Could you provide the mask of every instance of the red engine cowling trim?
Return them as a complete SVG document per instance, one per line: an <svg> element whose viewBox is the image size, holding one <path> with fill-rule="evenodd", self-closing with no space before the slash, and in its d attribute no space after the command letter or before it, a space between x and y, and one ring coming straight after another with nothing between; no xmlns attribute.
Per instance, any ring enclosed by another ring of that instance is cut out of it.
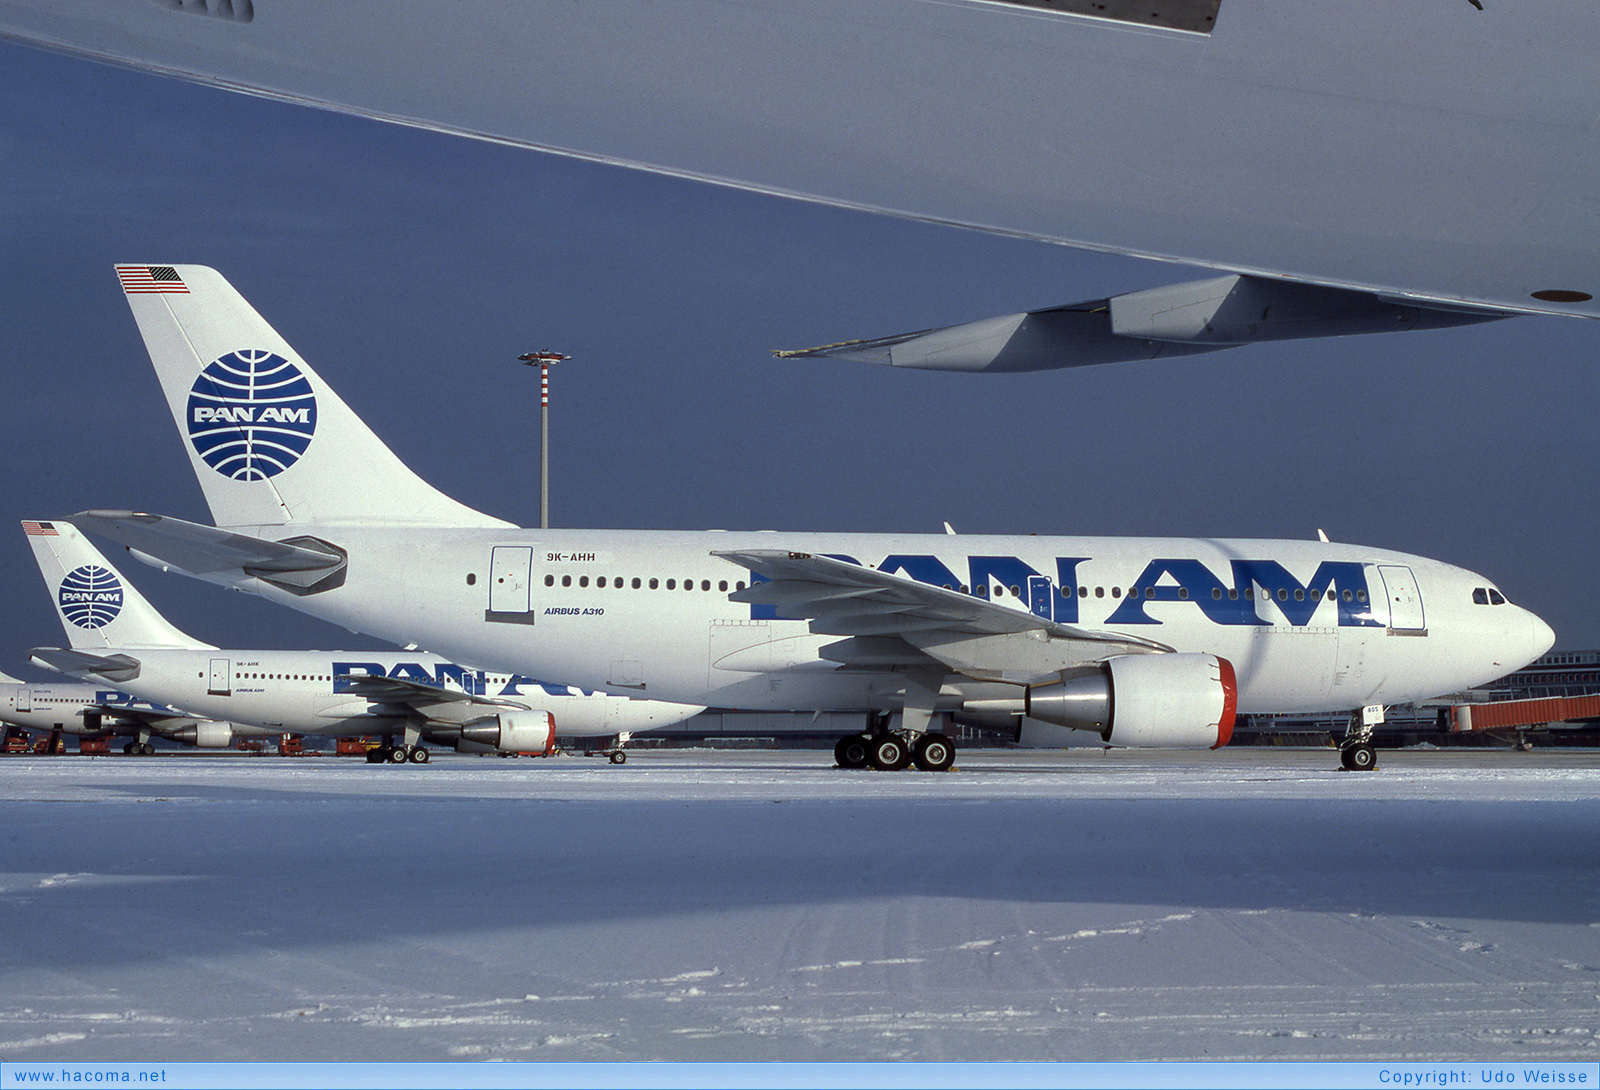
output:
<svg viewBox="0 0 1600 1090"><path fill-rule="evenodd" d="M1237 705L1237 684L1235 671L1229 660L1218 656L1217 659L1224 696L1224 703L1218 726L1217 741L1212 750L1226 746L1231 739L1235 721Z"/></svg>

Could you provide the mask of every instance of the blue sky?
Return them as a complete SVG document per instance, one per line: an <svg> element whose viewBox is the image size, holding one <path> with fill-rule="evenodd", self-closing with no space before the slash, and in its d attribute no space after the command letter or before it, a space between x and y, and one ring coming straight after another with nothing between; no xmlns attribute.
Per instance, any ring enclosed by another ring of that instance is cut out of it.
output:
<svg viewBox="0 0 1600 1090"><path fill-rule="evenodd" d="M773 359L767 351L958 322L1185 279L1191 270L791 202L277 104L0 43L0 355L7 373L1 497L11 519L56 517L89 507L123 507L208 519L111 267L115 261L194 262L217 266L415 470L465 503L520 522L537 522L537 380L514 356L546 346L575 356L553 373L552 523L574 527L939 531L943 519L965 532L1314 537L1315 533L1432 556L1483 572L1556 627L1559 647L1600 647L1594 610L1597 325L1537 318L1436 333L1273 345L1181 360L1015 376L963 376ZM373 646L370 641L251 599L131 564L133 580L177 623L203 639L230 646ZM26 649L62 638L20 530L0 537L2 671L27 674Z"/></svg>

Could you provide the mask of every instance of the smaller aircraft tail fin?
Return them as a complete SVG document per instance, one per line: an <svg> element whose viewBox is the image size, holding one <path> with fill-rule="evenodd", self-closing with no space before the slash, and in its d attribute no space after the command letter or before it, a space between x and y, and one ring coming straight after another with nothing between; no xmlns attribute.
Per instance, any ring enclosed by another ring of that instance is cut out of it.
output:
<svg viewBox="0 0 1600 1090"><path fill-rule="evenodd" d="M433 488L406 466L218 271L201 265L118 265L116 270L216 525L227 527L282 525L298 521L504 528L510 524L467 507Z"/></svg>
<svg viewBox="0 0 1600 1090"><path fill-rule="evenodd" d="M168 648L207 649L211 646L191 637L168 622L75 526L65 522L23 521L23 527L72 649L93 651L109 648Z"/></svg>

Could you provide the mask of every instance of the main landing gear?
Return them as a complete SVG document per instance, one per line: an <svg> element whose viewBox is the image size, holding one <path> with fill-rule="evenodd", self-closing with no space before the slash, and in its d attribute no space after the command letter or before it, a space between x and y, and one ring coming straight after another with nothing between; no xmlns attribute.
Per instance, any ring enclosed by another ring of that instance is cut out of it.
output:
<svg viewBox="0 0 1600 1090"><path fill-rule="evenodd" d="M155 754L155 747L148 742L140 742L139 741L126 743L123 748L124 754L132 756L133 755L147 756Z"/></svg>
<svg viewBox="0 0 1600 1090"><path fill-rule="evenodd" d="M956 747L949 737L939 732L920 733L913 739L906 730L892 731L887 729L887 716L873 716L867 732L839 739L834 751L836 763L841 769L859 769L870 768L880 771L900 771L913 766L922 771L941 772L953 767Z"/></svg>
<svg viewBox="0 0 1600 1090"><path fill-rule="evenodd" d="M412 763L417 764L427 764L430 760L430 752L420 745L390 745L386 745L367 750L366 763L379 764L387 763L398 764Z"/></svg>

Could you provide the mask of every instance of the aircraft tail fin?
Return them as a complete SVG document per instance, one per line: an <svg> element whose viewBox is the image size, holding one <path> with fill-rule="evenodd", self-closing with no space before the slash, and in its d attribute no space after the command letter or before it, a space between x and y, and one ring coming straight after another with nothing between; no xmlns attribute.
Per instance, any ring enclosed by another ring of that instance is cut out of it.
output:
<svg viewBox="0 0 1600 1090"><path fill-rule="evenodd" d="M23 521L23 527L72 649L97 651L109 648L211 648L170 624L74 525L65 522Z"/></svg>
<svg viewBox="0 0 1600 1090"><path fill-rule="evenodd" d="M216 270L200 265L116 265L116 270L216 524L229 527L281 525L297 521L336 523L379 521L392 524L486 527L510 526L445 496L411 471Z"/></svg>

